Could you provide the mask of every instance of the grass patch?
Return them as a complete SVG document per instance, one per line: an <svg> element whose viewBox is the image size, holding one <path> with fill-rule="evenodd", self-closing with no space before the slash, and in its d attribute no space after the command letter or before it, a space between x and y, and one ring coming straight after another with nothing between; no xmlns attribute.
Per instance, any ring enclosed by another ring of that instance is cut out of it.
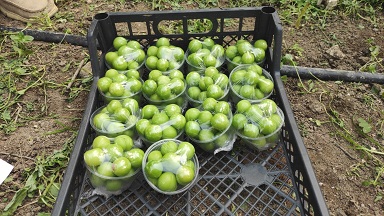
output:
<svg viewBox="0 0 384 216"><path fill-rule="evenodd" d="M366 119L356 116L352 116L351 119L343 119L338 112L334 109L333 100L331 100L328 106L327 111L331 125L334 129L334 135L340 137L349 143L351 148L360 154L362 163L360 162L351 167L349 173L360 178L362 186L371 187L382 187L384 183L383 179L384 175L384 148L379 141L383 139L383 112L379 112L381 117L374 119ZM369 179L361 179L360 175L363 171L366 175L368 170ZM382 194L378 193L377 192L375 200L381 199ZM348 120L352 122L352 127L348 127L346 123ZM361 167L365 167L364 171Z"/></svg>
<svg viewBox="0 0 384 216"><path fill-rule="evenodd" d="M71 136L63 143L63 148L50 155L45 155L43 154L35 158L35 167L26 169L24 175L27 177L24 185L19 188L12 199L7 205L2 213L2 216L14 215L14 213L23 202L27 196L33 199L31 202L23 205L23 207L37 203L42 203L51 209L54 204L59 191L62 179L69 160L72 149L77 133L73 132Z"/></svg>

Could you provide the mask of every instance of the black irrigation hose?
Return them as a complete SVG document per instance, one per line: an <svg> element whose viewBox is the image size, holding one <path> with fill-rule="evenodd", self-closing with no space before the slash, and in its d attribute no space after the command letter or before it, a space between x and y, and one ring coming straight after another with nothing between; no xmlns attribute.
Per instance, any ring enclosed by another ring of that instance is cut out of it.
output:
<svg viewBox="0 0 384 216"><path fill-rule="evenodd" d="M301 67L297 66L296 67L285 65L281 66L281 75L285 75L298 78L299 76L303 79L315 79L317 78L321 80L328 81L335 81L340 80L338 81L352 82L369 83L373 83L384 84L384 74L351 71L339 70L326 69L316 68Z"/></svg>
<svg viewBox="0 0 384 216"><path fill-rule="evenodd" d="M70 44L80 46L87 47L87 42L86 38L87 37L68 34L51 32L47 31L35 30L25 29L25 30L17 28L0 25L0 31L17 32L23 31L24 33L25 34L34 37L34 40L47 42L56 43L66 42Z"/></svg>
<svg viewBox="0 0 384 216"><path fill-rule="evenodd" d="M285 75L298 78L299 76L303 79L313 79L317 78L321 80L328 81L336 81L336 80L348 82L373 83L384 84L384 75L364 72L358 72L352 71L338 70L315 68L302 67L296 66L296 67L285 65L281 66L281 75ZM87 47L87 42L86 37L68 34L58 33L45 31L35 30L23 30L18 28L8 27L0 25L0 31L4 31L17 32L22 31L26 34L34 37L34 40L48 42L58 43L62 42L66 42L70 44L80 46Z"/></svg>

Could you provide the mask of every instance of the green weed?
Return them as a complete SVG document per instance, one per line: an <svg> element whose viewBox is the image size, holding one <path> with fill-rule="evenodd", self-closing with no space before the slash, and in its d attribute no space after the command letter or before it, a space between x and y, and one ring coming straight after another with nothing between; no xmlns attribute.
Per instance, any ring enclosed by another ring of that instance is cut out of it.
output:
<svg viewBox="0 0 384 216"><path fill-rule="evenodd" d="M28 55L32 53L32 49L31 51L27 46L27 44L34 40L33 36L25 35L21 32L19 32L15 34L10 34L10 38L12 42L13 46L12 47L14 51L18 53L19 57L27 56Z"/></svg>
<svg viewBox="0 0 384 216"><path fill-rule="evenodd" d="M384 59L379 57L380 51L380 46L377 46L374 41L374 38L369 38L367 41L367 43L369 47L370 56L370 60L366 63L360 68L360 71L364 71L374 73L380 68L380 69L384 68L383 63L382 65L383 60Z"/></svg>
<svg viewBox="0 0 384 216"><path fill-rule="evenodd" d="M312 80L311 79L303 82L303 81L300 76L300 75L296 66L296 62L293 60L293 56L290 54L286 54L286 55L282 57L282 63L285 64L291 65L295 67L297 75L297 77L299 80L298 84L296 85L301 89L303 89L304 90L299 93L305 94L303 93L314 93L318 91L318 89L316 86L316 81ZM321 80L314 76L313 76L317 81L322 82ZM298 49L297 47L296 49Z"/></svg>
<svg viewBox="0 0 384 216"><path fill-rule="evenodd" d="M74 81L75 85L68 89L66 85L51 82L46 79L46 65L40 65L36 66L32 65L27 65L24 63L33 53L30 43L33 41L33 37L24 34L23 32L11 33L4 32L0 34L0 43L1 49L8 49L0 57L0 114L0 128L5 134L9 134L15 131L18 127L23 125L27 122L47 115L47 88L59 88L63 89L63 94L68 93L68 100L72 101L82 92L88 91L92 81L92 77L80 78ZM23 97L32 89L37 89L44 94L44 99L42 103L34 104L30 102L24 101ZM69 64L68 67L63 67L63 71L68 70ZM26 110L29 114L25 115Z"/></svg>
<svg viewBox="0 0 384 216"><path fill-rule="evenodd" d="M293 60L293 56L290 54L286 53L283 57L282 55L281 62L282 64L287 65L292 65L290 66L296 65L295 61Z"/></svg>
<svg viewBox="0 0 384 216"><path fill-rule="evenodd" d="M372 136L377 130L381 130L380 126L382 119L377 122L369 121L360 117L352 117L353 127L348 129L344 119L342 119L338 112L332 108L332 101L331 101L327 110L329 110L327 113L334 128L335 134L348 142L351 146L351 148L360 153L364 163L356 164L350 168L349 173L361 178L360 173L364 172L367 173L367 169L369 170L371 178L361 180L361 184L364 186L383 187L384 183L382 180L384 176L384 148L380 142ZM381 194L376 194L376 199L380 200L382 196Z"/></svg>
<svg viewBox="0 0 384 216"><path fill-rule="evenodd" d="M50 155L41 155L35 158L35 167L25 169L25 174L27 177L25 184L17 191L11 201L7 204L1 216L8 216L13 215L17 208L23 204L23 202L27 196L34 199L29 205L34 203L41 202L47 206L52 208L56 200L64 173L63 171L67 166L74 142L77 135L74 131L71 136L66 140L61 150L57 151Z"/></svg>
<svg viewBox="0 0 384 216"><path fill-rule="evenodd" d="M198 33L207 32L211 30L213 26L213 24L211 20L207 19L202 19L197 22L195 21L197 20L188 20L188 29L187 29L189 33ZM164 34L179 34L183 33L183 25L181 20L172 21L174 20L170 21L161 22L158 27L159 27L159 31ZM228 21L226 22L225 23L229 22L229 20L225 20Z"/></svg>
<svg viewBox="0 0 384 216"><path fill-rule="evenodd" d="M20 112L21 103L20 98L28 89L36 84L35 82L20 90L20 87L16 84L25 77L37 76L36 69L25 66L23 62L32 52L28 45L33 39L33 37L25 35L21 32L16 33L5 33L1 34L1 46L3 50L9 48L2 45L6 44L10 44L11 51L5 52L0 58L2 61L0 77L0 95L3 95L0 98L0 129L8 134L16 130L19 125L18 119L18 115Z"/></svg>
<svg viewBox="0 0 384 216"><path fill-rule="evenodd" d="M368 133L371 132L372 128L370 124L368 122L361 118L356 119L358 120L359 124L358 124L360 128L361 128L364 133Z"/></svg>
<svg viewBox="0 0 384 216"><path fill-rule="evenodd" d="M289 25L294 25L298 29L301 25L305 25L308 22L312 23L316 20L319 20L319 17L323 17L322 18L323 23L326 16L328 12L324 9L317 6L317 0L305 1L307 0L282 0L278 1L268 1L276 5L279 9L279 14L282 20Z"/></svg>
<svg viewBox="0 0 384 216"><path fill-rule="evenodd" d="M299 44L295 43L295 44L288 48L288 52L292 53L300 57L303 56L304 48L302 48Z"/></svg>
<svg viewBox="0 0 384 216"><path fill-rule="evenodd" d="M339 6L338 9L348 16L351 16L355 18L361 18L373 22L371 23L376 23L376 13L382 9L382 1L380 0L343 0L339 2ZM365 17L370 17L368 18Z"/></svg>
<svg viewBox="0 0 384 216"><path fill-rule="evenodd" d="M151 3L152 7L152 10L179 10L183 9L183 6L181 4L184 2L180 0L173 1L165 0L155 0L149 1L149 0L146 2Z"/></svg>

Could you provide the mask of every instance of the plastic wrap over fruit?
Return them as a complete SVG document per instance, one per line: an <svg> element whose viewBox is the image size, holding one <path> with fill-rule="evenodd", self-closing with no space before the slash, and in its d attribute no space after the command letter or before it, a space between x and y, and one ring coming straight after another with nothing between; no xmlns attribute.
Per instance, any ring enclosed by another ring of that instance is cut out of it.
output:
<svg viewBox="0 0 384 216"><path fill-rule="evenodd" d="M186 85L183 73L179 70L176 69L171 71L166 75L162 72L158 70L153 70L149 73L148 78L143 84L142 90L144 98L146 99L148 103L158 106L164 106L170 104L177 104L180 106L186 105L187 102L184 94L186 90Z"/></svg>
<svg viewBox="0 0 384 216"><path fill-rule="evenodd" d="M172 104L166 105L161 111L157 106L148 104L143 107L141 111L141 118L136 124L136 130L146 146L148 147L154 143L160 140L165 139L177 139L183 134L186 121L185 117L182 113L181 107L176 104Z"/></svg>
<svg viewBox="0 0 384 216"><path fill-rule="evenodd" d="M222 45L217 44L210 38L206 38L201 41L197 39L193 39L189 42L188 46L188 50L187 50L185 59L186 59L188 65L189 71L195 70L204 69L208 67L213 67L220 68L225 61L225 51Z"/></svg>
<svg viewBox="0 0 384 216"><path fill-rule="evenodd" d="M106 105L98 109L91 115L91 119L90 121L91 127L95 130L98 135L104 135L110 137L115 137L122 134L128 135L134 138L136 137L135 128L134 127L140 116L140 112L138 103L135 99L127 98L123 100L112 100Z"/></svg>
<svg viewBox="0 0 384 216"><path fill-rule="evenodd" d="M85 151L84 155L83 155L88 174L89 180L91 184L95 189L92 193L107 196L120 194L130 186L136 177L137 173L141 171L142 163L144 155L144 151L136 147L136 142L129 135L120 135L114 138L112 142L110 138L103 135L99 135L93 140L91 148Z"/></svg>
<svg viewBox="0 0 384 216"><path fill-rule="evenodd" d="M232 126L236 131L237 135L249 146L254 149L259 150L265 150L275 146L278 142L280 138L281 133L281 129L284 123L284 117L283 113L273 100L269 99L264 99L259 103L255 104L251 104L248 100L243 100L239 101L236 105L236 111L233 117Z"/></svg>
<svg viewBox="0 0 384 216"><path fill-rule="evenodd" d="M231 128L232 120L232 113L230 104L226 101L218 101L212 98L208 98L203 101L202 105L196 108L191 108L186 111L185 116L187 122L185 126L185 133L193 144L197 145L205 151L214 153L215 154L221 151L228 151L232 149L234 142L236 138L234 132L235 131Z"/></svg>
<svg viewBox="0 0 384 216"><path fill-rule="evenodd" d="M139 42L131 40L131 41L123 37L119 36L114 39L113 44L113 48L108 51L105 55L105 60L106 66L110 69L115 69L121 71L125 71L131 69L137 69L141 68L144 64L146 56L145 52Z"/></svg>
<svg viewBox="0 0 384 216"><path fill-rule="evenodd" d="M186 96L188 100L192 107L200 106L203 101L207 98L213 98L217 100L227 100L227 96L229 91L229 80L227 76L219 71L216 67L209 67L201 71L190 71L186 77L187 88L187 92Z"/></svg>
<svg viewBox="0 0 384 216"><path fill-rule="evenodd" d="M183 55L185 54L183 49L179 47L171 45L169 39L162 37L157 40L155 45L150 46L147 50L147 58L145 62L146 68L150 70L159 70L167 74L170 70L177 69L181 70L185 60Z"/></svg>
<svg viewBox="0 0 384 216"><path fill-rule="evenodd" d="M165 139L155 143L147 149L145 153L142 166L143 174L149 185L157 191L164 194L171 195L183 192L192 186L196 182L198 174L199 166L198 160L195 154L195 148L191 143L174 139Z"/></svg>
<svg viewBox="0 0 384 216"><path fill-rule="evenodd" d="M133 98L140 101L142 89L143 81L140 76L139 72L137 70L133 69L128 70L123 73L119 72L114 69L110 69L106 71L105 75L98 80L97 85L99 91L103 98L104 102L109 102L112 100L119 100L127 98Z"/></svg>
<svg viewBox="0 0 384 216"><path fill-rule="evenodd" d="M262 100L271 96L273 92L274 87L274 83L273 79L269 73L258 65L242 65L235 68L230 74L229 78L230 94L232 102L236 103L244 99L248 100L252 103L256 103Z"/></svg>
<svg viewBox="0 0 384 216"><path fill-rule="evenodd" d="M227 62L228 71L231 71L236 67L240 65L244 65L255 64L262 65L264 62L267 48L267 44L265 40L260 39L260 40L255 41L253 45L252 44L252 43L246 40L238 40L235 45L231 45L226 48L225 53L226 59L228 63Z"/></svg>

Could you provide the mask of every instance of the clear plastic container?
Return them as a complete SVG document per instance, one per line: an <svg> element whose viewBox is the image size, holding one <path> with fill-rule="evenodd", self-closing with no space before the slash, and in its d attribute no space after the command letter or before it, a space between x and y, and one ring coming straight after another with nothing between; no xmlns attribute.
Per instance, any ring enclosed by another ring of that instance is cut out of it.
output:
<svg viewBox="0 0 384 216"><path fill-rule="evenodd" d="M229 78L218 70L211 67L201 71L190 71L186 77L187 90L185 95L189 103L192 107L199 107L206 98L211 97L219 101L228 101L229 85Z"/></svg>
<svg viewBox="0 0 384 216"><path fill-rule="evenodd" d="M143 75L145 70L144 65L145 65L145 61L141 62L137 67L133 68L131 68L137 70L140 74L141 78L142 76ZM114 68L106 62L105 64L106 64L107 69L116 69ZM125 69L127 70L116 70L120 73L125 73L130 69Z"/></svg>
<svg viewBox="0 0 384 216"><path fill-rule="evenodd" d="M146 147L150 146L154 143L160 140L167 139L179 139L183 136L186 120L183 114L183 109L176 104L170 104L160 109L157 106L149 104L150 105L145 105L142 109L142 113L141 118L136 124L136 130L139 135L140 139L142 140Z"/></svg>
<svg viewBox="0 0 384 216"><path fill-rule="evenodd" d="M111 177L103 176L98 173L97 172L95 167L90 167L86 165L87 170L87 174L89 178L91 185L97 190L96 194L102 194L107 196L110 195L118 195L128 189L141 171L141 169L137 169L132 173L126 176L118 177Z"/></svg>
<svg viewBox="0 0 384 216"><path fill-rule="evenodd" d="M140 111L138 108L138 106L134 108L124 106L124 100L122 101L116 100L112 100L106 105L99 108L92 113L90 121L90 125L95 131L97 135L102 135L113 138L122 134L129 135L134 139L138 138L134 127L140 117ZM120 103L120 105L116 105L116 107L108 110L108 106L113 103L117 104ZM115 112L111 111L115 108ZM138 104L136 100L132 99L133 100Z"/></svg>
<svg viewBox="0 0 384 216"><path fill-rule="evenodd" d="M155 143L147 149L144 155L142 166L143 175L148 184L157 192L167 195L173 195L181 193L189 189L197 182L199 170L199 163L193 145L188 142L182 141L175 139L165 139Z"/></svg>
<svg viewBox="0 0 384 216"><path fill-rule="evenodd" d="M262 45L262 47L258 46L260 45L246 40L238 40L235 45L231 45L227 47L226 48L226 55L227 67L228 71L232 71L235 67L242 65L245 65L256 64L260 66L263 66L265 59L267 47L266 43Z"/></svg>
<svg viewBox="0 0 384 216"><path fill-rule="evenodd" d="M185 55L183 50L179 47L174 46L170 45L171 46L163 46L160 50L159 46L158 49L163 54L158 54L155 56L147 56L146 60L145 61L145 66L149 71L154 70L158 70L162 71L164 75L170 74L169 73L169 72L175 69L179 70L183 72L184 71L184 67L185 60L184 55ZM150 47L154 47L156 46L152 46Z"/></svg>
<svg viewBox="0 0 384 216"><path fill-rule="evenodd" d="M143 88L146 88L147 83L151 81L151 82L155 82L154 87L150 92L143 89L143 96L149 105L150 104L155 105L159 107L165 106L169 104L176 104L182 107L187 103L185 96L185 93L187 88L186 83L183 77L172 77L170 73L166 75L162 72L157 72L162 74L161 77L156 80L149 78L143 83ZM154 70L149 73L149 77L151 74ZM161 78L165 79L160 80Z"/></svg>
<svg viewBox="0 0 384 216"><path fill-rule="evenodd" d="M140 90L135 92L131 92L131 94L126 94L123 96L117 97L110 94L107 94L102 91L98 88L98 90L103 99L104 103L108 103L112 100L122 100L126 98L132 98L136 100L140 105L142 101L142 91L140 87ZM129 90L131 86L129 82L124 81L124 82L121 83L125 89ZM137 79L140 81L141 85L143 84L143 80L141 78Z"/></svg>
<svg viewBox="0 0 384 216"><path fill-rule="evenodd" d="M143 94L143 96L147 102L148 104L152 104L157 106L160 108L165 106L169 104L176 104L182 107L185 107L188 103L187 99L186 98L185 93L187 86L185 86L184 90L179 94L169 99L163 100L165 99L156 100L149 98L147 95Z"/></svg>
<svg viewBox="0 0 384 216"><path fill-rule="evenodd" d="M155 143L155 141L151 141L147 139L144 135L140 134L139 135L140 139L144 145L146 147L144 148L149 148L151 146ZM179 132L178 133L173 139L182 140L184 140L184 130L183 130Z"/></svg>
<svg viewBox="0 0 384 216"><path fill-rule="evenodd" d="M242 101L237 104L243 103L238 107L235 113L233 119L232 126L236 131L237 136L241 138L241 142L242 142L249 147L254 150L263 151L271 148L277 145L280 139L282 126L284 125L284 115L282 111L275 103L275 102L269 99L266 99L257 104L251 104L248 102Z"/></svg>
<svg viewBox="0 0 384 216"><path fill-rule="evenodd" d="M235 104L242 100L248 100L252 103L257 103L271 96L273 92L274 86L274 81L272 77L269 72L259 66L255 65L240 65L231 71L229 78L230 95L231 101ZM258 70L260 72L254 72Z"/></svg>
<svg viewBox="0 0 384 216"><path fill-rule="evenodd" d="M188 94L186 94L186 98L188 102L188 104L192 107L197 107L201 106L202 102L203 101L197 100L195 100L191 98ZM217 100L222 101L228 101L229 97L229 88L227 88L224 95L220 98Z"/></svg>
<svg viewBox="0 0 384 216"><path fill-rule="evenodd" d="M94 193L107 196L120 194L131 186L137 175L141 170L144 155L144 151L136 147L135 142L130 136L124 135L117 136L112 142L107 136L96 136L93 142L91 148L87 149L84 154L84 163L87 169L87 173L91 185L95 188Z"/></svg>
<svg viewBox="0 0 384 216"><path fill-rule="evenodd" d="M197 51L195 55L197 55L194 61L196 62L192 62L190 58L189 60L188 58L191 53L188 49L185 54L185 60L187 64L187 68L188 72L193 71L199 70L203 70L208 67L210 66L213 66L217 68L217 69L221 69L221 68L225 61L225 55L218 56L215 60L216 63L213 65L208 65L205 63L204 62L204 54Z"/></svg>
<svg viewBox="0 0 384 216"><path fill-rule="evenodd" d="M108 62L107 57L108 59L108 53L113 53L111 52L119 53L113 48L111 48L104 57L105 59L105 64L108 69L115 69L119 71L121 73L125 73L130 69L134 69L138 71L139 71L141 77L143 75L144 71L144 65L146 60L146 56L141 46L141 49L131 50L133 51L123 55L116 54L118 56L114 58L123 58L122 62L126 62L126 67L124 69L115 67L113 66L113 62ZM138 56L144 54L144 58L140 57L138 60ZM125 63L120 63L120 65L124 65Z"/></svg>
<svg viewBox="0 0 384 216"><path fill-rule="evenodd" d="M232 149L236 137L234 131L231 127L233 117L230 104L226 101L217 101L212 98L207 98L202 104L201 106L195 108L191 108L186 111L185 115L187 122L185 128L185 134L194 145L198 146L205 151L216 154L221 151L228 151Z"/></svg>
<svg viewBox="0 0 384 216"><path fill-rule="evenodd" d="M216 154L217 153L221 151L230 151L233 147L234 143L236 140L236 136L235 132L232 127L228 127L226 130L220 133L215 135L212 139L208 140L200 141L202 140L191 138L189 138L194 145L196 145L202 149L207 152Z"/></svg>

